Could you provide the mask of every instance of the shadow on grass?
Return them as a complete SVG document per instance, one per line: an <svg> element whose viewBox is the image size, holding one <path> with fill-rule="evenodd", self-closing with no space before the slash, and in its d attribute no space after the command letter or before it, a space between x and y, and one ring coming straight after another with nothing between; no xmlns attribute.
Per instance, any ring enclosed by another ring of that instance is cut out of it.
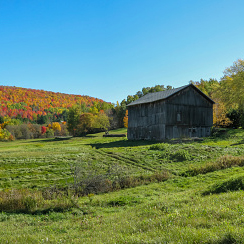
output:
<svg viewBox="0 0 244 244"><path fill-rule="evenodd" d="M151 145L157 143L159 143L159 141L148 141L142 140L138 141L122 140L118 140L120 141L116 141L105 143L91 143L86 145L89 145L96 148L96 149L103 148L107 148L124 147L131 147L144 146Z"/></svg>
<svg viewBox="0 0 244 244"><path fill-rule="evenodd" d="M50 142L65 141L70 140L74 137L58 137L54 138L49 138L43 139L39 140L41 139L36 139L24 141L21 142L26 143L45 143Z"/></svg>
<svg viewBox="0 0 244 244"><path fill-rule="evenodd" d="M231 146L236 146L244 144L244 139L242 140L241 141L237 143L231 144Z"/></svg>
<svg viewBox="0 0 244 244"><path fill-rule="evenodd" d="M18 210L14 210L2 211L3 213L14 214L24 214L39 215L48 214L53 212L57 212L61 213L69 211L73 208L71 207L67 208L55 207L53 208L49 208L45 209L35 210L34 211L25 209L21 210L22 209Z"/></svg>

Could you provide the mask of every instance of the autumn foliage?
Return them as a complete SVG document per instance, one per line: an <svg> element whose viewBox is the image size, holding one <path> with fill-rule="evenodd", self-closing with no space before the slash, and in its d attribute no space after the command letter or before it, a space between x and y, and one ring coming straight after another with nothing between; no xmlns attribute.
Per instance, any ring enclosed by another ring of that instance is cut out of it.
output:
<svg viewBox="0 0 244 244"><path fill-rule="evenodd" d="M0 86L0 116L2 117L17 118L26 121L35 121L44 118L40 116L50 116L52 121L58 121L57 119L69 108L75 105L80 104L84 108L91 108L95 109L93 105L96 104L95 108L99 111L107 106L107 103L100 99L87 96L64 94L41 90L21 88L20 87ZM44 120L39 124L44 124L47 122Z"/></svg>
<svg viewBox="0 0 244 244"><path fill-rule="evenodd" d="M126 128L128 128L128 110L126 110L125 116L123 120L124 126Z"/></svg>
<svg viewBox="0 0 244 244"><path fill-rule="evenodd" d="M41 128L41 134L45 134L47 129L45 128L47 127L43 126Z"/></svg>

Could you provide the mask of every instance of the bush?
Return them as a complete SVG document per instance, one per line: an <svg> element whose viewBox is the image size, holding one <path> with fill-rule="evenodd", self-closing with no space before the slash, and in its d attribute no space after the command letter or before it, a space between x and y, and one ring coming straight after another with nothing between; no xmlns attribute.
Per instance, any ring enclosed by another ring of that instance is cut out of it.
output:
<svg viewBox="0 0 244 244"><path fill-rule="evenodd" d="M28 124L28 128L31 134L31 137L34 138L39 138L41 135L41 126L37 124Z"/></svg>
<svg viewBox="0 0 244 244"><path fill-rule="evenodd" d="M45 134L47 130L45 126L42 126L41 129L41 134Z"/></svg>
<svg viewBox="0 0 244 244"><path fill-rule="evenodd" d="M61 131L60 132L61 136L69 136L69 133L67 129L67 125L65 124L61 124Z"/></svg>
<svg viewBox="0 0 244 244"><path fill-rule="evenodd" d="M4 141L13 140L14 139L11 134L7 129L1 129L1 126L0 129L0 141Z"/></svg>
<svg viewBox="0 0 244 244"><path fill-rule="evenodd" d="M45 136L48 138L50 138L54 137L54 133L53 129L47 129L46 134L45 132Z"/></svg>
<svg viewBox="0 0 244 244"><path fill-rule="evenodd" d="M41 127L40 125L30 124L22 124L20 125L7 125L6 128L14 137L16 139L26 139L39 138L41 135Z"/></svg>

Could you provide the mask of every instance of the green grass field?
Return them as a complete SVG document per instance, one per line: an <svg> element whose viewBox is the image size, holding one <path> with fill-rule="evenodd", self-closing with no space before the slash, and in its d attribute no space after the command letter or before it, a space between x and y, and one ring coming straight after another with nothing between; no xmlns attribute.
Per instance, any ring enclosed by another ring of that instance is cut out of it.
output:
<svg viewBox="0 0 244 244"><path fill-rule="evenodd" d="M0 243L217 243L244 243L244 166L244 130L230 130L210 138L206 138L202 141L188 141L177 143L170 141L163 143L143 141L129 141L125 138L102 138L103 133L89 135L85 138L73 138L69 140L42 139L36 140L23 140L11 142L0 142L0 187L2 192L11 192L11 189L27 189L34 192L38 192L45 188L55 186L59 188L66 187L74 182L74 168L89 165L97 172L101 174L118 165L126 172L135 177L149 176L158 172L167 172L170 177L166 181L147 184L106 193L81 197L74 199L79 207L74 207L57 211L54 207L45 212L34 211L27 213L12 211L0 211ZM123 128L112 133L127 133ZM48 204L52 206L51 200Z"/></svg>

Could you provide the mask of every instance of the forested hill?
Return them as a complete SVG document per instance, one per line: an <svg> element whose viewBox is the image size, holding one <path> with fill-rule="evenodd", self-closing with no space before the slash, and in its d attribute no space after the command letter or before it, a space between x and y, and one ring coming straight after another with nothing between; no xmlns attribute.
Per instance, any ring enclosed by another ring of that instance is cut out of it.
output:
<svg viewBox="0 0 244 244"><path fill-rule="evenodd" d="M106 110L111 104L107 103L100 99L87 96L75 95L59 93L41 90L22 88L18 87L4 86L0 86L0 117L8 117L17 119L25 121L32 121L45 120L48 118L53 121L64 120L67 115L67 109L74 105L79 104L86 113L89 109Z"/></svg>

